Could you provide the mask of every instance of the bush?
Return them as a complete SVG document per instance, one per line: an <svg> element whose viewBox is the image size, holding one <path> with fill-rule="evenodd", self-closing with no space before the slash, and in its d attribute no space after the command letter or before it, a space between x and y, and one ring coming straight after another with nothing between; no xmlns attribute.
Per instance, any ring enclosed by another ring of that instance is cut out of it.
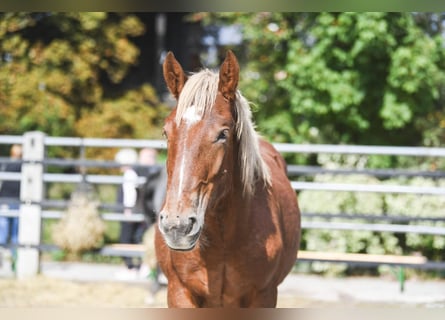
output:
<svg viewBox="0 0 445 320"><path fill-rule="evenodd" d="M316 191L305 190L299 193L299 203L302 213L322 213L337 214L344 213L359 216L365 214L383 217L387 215L406 217L443 217L445 205L445 197L432 195L406 194L350 192ZM303 231L301 249L307 250L332 252L409 255L420 253L433 260L439 260L444 258L445 246L445 240L443 236L436 236L412 233L402 234L396 234L389 232L379 232L355 230L337 230L307 229ZM374 177L363 175L337 176L333 175L316 175L313 181L326 183L361 184L388 184L426 187L430 186L441 187L445 186L445 181L436 180L428 178L397 178L381 181ZM346 271L346 266L338 266L329 270L324 263L315 263L311 266L315 272L333 272L337 273ZM425 225L444 226L444 222L413 221L404 223ZM391 223L377 218L373 221L362 219L354 219L353 223ZM333 218L328 221L337 222L353 222L345 218ZM303 216L303 220L308 219L321 221L325 218L309 218Z"/></svg>

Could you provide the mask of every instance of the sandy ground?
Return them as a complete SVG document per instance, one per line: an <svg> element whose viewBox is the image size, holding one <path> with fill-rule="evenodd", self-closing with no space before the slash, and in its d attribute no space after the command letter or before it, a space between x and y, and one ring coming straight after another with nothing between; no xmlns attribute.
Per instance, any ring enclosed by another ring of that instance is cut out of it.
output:
<svg viewBox="0 0 445 320"><path fill-rule="evenodd" d="M146 307L144 300L147 294L147 290L141 286L131 285L119 283L106 283L100 282L82 283L60 279L55 279L44 276L40 276L26 280L4 279L0 280L0 306L3 307L106 307Z"/></svg>
<svg viewBox="0 0 445 320"><path fill-rule="evenodd" d="M114 274L120 270L121 266L115 266L95 264L57 263L48 263L42 266L42 275L24 280L18 280L14 278L0 277L0 307L130 307L134 308L147 307L153 307L162 308L166 307L166 290L163 286L154 296L150 296L148 281L117 281ZM339 307L387 307L391 308L408 307L445 308L445 280L423 281L412 279L407 280L404 293L400 292L398 283L395 279L367 278L329 278L307 275L290 274L279 288L279 294L278 307L289 308L307 307L312 308Z"/></svg>

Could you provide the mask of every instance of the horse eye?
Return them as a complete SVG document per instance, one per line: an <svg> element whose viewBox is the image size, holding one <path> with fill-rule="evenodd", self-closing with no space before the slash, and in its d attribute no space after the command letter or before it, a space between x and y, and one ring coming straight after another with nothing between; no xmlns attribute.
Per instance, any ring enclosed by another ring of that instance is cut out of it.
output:
<svg viewBox="0 0 445 320"><path fill-rule="evenodd" d="M225 141L227 139L229 131L228 129L225 129L221 131L218 136L216 140L217 141Z"/></svg>
<svg viewBox="0 0 445 320"><path fill-rule="evenodd" d="M168 140L168 138L167 134L165 130L163 130L162 135L164 138Z"/></svg>

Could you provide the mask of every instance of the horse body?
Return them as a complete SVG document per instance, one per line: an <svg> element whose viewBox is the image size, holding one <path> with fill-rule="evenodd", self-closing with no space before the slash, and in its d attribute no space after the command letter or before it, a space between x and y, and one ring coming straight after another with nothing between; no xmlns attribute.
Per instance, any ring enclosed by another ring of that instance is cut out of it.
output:
<svg viewBox="0 0 445 320"><path fill-rule="evenodd" d="M180 110L180 103L167 119L165 128L168 138L167 172L168 176L166 201L160 215L155 241L157 257L161 268L168 279L168 304L172 307L275 307L277 299L277 287L294 265L300 238L300 215L295 193L291 187L286 175L286 166L281 156L272 145L256 136L249 122L238 124L239 118L250 121L250 112L245 111L246 105L235 106L242 98L236 90L238 73L238 66L234 55L229 53L220 70L218 88L207 111L197 112L195 104L188 103L186 110ZM187 78L171 53L164 64L164 75L171 92L178 98L186 85ZM243 150L251 143L254 147L243 154ZM243 134L249 136L248 141L242 139Z"/></svg>

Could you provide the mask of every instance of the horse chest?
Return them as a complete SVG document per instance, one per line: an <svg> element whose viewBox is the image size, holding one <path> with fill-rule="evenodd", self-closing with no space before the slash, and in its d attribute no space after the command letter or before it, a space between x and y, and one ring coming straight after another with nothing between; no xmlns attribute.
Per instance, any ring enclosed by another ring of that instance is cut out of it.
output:
<svg viewBox="0 0 445 320"><path fill-rule="evenodd" d="M197 297L205 306L220 306L239 305L255 288L262 287L264 283L268 279L264 275L265 262L263 257L257 253L251 252L248 247L239 247L231 249L224 253L225 249L221 248L211 253L203 254L190 254L187 259L181 259L181 262L174 264L179 278L185 287ZM253 270L250 266L253 260L259 267Z"/></svg>

